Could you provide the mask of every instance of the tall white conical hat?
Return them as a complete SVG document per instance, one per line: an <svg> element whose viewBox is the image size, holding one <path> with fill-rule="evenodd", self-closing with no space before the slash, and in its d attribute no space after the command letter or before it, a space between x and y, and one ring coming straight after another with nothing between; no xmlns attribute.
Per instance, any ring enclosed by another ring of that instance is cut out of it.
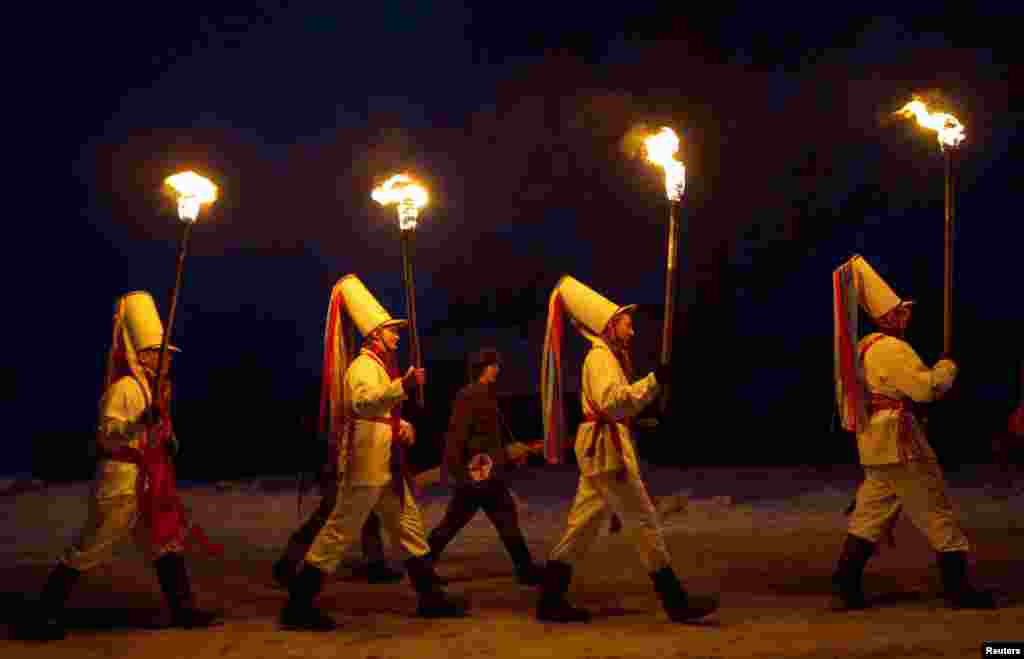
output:
<svg viewBox="0 0 1024 659"><path fill-rule="evenodd" d="M873 319L878 319L899 306L913 304L913 301L903 301L861 255L855 255L850 259L849 263L854 272L855 282L859 294L858 298L861 305Z"/></svg>
<svg viewBox="0 0 1024 659"><path fill-rule="evenodd" d="M349 274L342 278L337 285L344 300L345 307L361 335L367 336L377 329L383 327L404 327L408 325L408 321L403 319L394 319L372 294L355 274Z"/></svg>
<svg viewBox="0 0 1024 659"><path fill-rule="evenodd" d="M560 296L566 310L577 324L583 327L592 334L599 336L603 333L612 317L620 313L633 311L637 305L619 306L571 276L565 275L559 281L555 288L555 292Z"/></svg>
<svg viewBox="0 0 1024 659"><path fill-rule="evenodd" d="M562 313L568 315L582 335L597 345L602 341L600 337L616 314L632 312L637 305L619 306L567 274L558 281L550 297L541 368L541 397L544 432L544 454L549 463L561 463L569 445L564 416L563 390L561 350L563 331Z"/></svg>
<svg viewBox="0 0 1024 659"><path fill-rule="evenodd" d="M355 274L349 274L338 280L332 290L328 308L324 337L324 357L322 373L320 419L319 426L321 431L328 433L332 443L329 447L329 460L337 460L338 453L336 447L341 441L348 411L345 397L344 376L355 355L356 345L353 335L353 325L364 338L380 327L405 327L409 322L401 319L392 319L390 315Z"/></svg>
<svg viewBox="0 0 1024 659"><path fill-rule="evenodd" d="M133 291L123 296L123 322L127 335L134 351L138 352L148 349L159 348L163 339L163 325L153 297L147 291ZM178 347L168 346L168 349L178 351Z"/></svg>
<svg viewBox="0 0 1024 659"><path fill-rule="evenodd" d="M145 291L134 291L121 296L115 303L111 344L108 354L103 385L104 392L119 378L127 376L135 378L139 383L148 399L150 395L148 382L142 367L138 360L138 352L148 349L159 349L163 336L163 326L152 295ZM168 350L179 351L177 347L168 345Z"/></svg>
<svg viewBox="0 0 1024 659"><path fill-rule="evenodd" d="M853 432L860 432L867 422L866 407L867 394L862 362L858 353L858 309L862 308L876 321L901 305L908 305L914 302L901 300L878 273L859 255L855 255L833 272L834 360L834 376L841 423L844 429Z"/></svg>

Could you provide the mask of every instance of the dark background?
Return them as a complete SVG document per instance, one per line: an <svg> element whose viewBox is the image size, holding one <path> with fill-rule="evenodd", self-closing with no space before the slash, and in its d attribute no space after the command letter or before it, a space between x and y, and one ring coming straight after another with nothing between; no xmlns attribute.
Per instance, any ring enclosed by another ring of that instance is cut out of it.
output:
<svg viewBox="0 0 1024 659"><path fill-rule="evenodd" d="M853 253L862 253L902 296L919 301L910 338L928 363L941 350L943 162L934 134L890 115L918 92L957 116L967 128L958 177L954 341L961 374L955 394L932 410L931 439L946 463L984 461L1021 393L1022 329L1020 252L1024 230L1012 185L1020 176L1021 100L1009 83L1020 73L1019 16L935 13L877 17L837 12L833 5L794 13L776 6L719 6L717 15L676 3L632 5L392 3L313 10L309 4L248 2L202 5L54 8L21 20L13 43L9 137L20 174L7 193L25 206L8 218L6 335L13 389L0 473L32 472L47 478L86 477L114 300L127 291L146 288L167 309L180 227L161 181L191 167L217 182L221 197L193 229L173 340L185 350L175 363L180 478L201 479L293 472L319 451L308 428L317 411L323 324L331 285L355 271L395 317L404 309L395 215L371 202L369 191L391 173L406 169L427 183L433 197L417 231L416 265L419 323L430 378L427 410L406 409L420 430L415 461L435 465L452 395L464 378L464 353L488 342L506 353L502 404L519 438L540 438L538 374L547 298L559 275L570 273L620 304L639 303L637 362L650 369L660 342L667 214L659 171L633 155L622 138L639 125L676 127L688 173L675 344L675 404L659 429L640 440L642 457L683 466L716 463L846 463L856 460L852 438L834 430L830 272ZM583 341L570 332L567 378L577 380Z"/></svg>

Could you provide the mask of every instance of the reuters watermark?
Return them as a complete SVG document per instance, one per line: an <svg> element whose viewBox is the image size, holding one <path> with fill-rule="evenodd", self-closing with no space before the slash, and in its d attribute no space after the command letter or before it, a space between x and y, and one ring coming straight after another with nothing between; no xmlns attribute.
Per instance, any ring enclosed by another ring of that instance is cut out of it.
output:
<svg viewBox="0 0 1024 659"><path fill-rule="evenodd" d="M981 649L981 657L1020 657L1024 659L1024 641L989 641L983 643Z"/></svg>

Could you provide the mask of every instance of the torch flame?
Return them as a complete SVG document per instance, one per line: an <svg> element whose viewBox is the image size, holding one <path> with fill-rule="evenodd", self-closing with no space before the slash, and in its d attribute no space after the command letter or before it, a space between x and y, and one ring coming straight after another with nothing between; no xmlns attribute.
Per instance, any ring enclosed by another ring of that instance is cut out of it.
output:
<svg viewBox="0 0 1024 659"><path fill-rule="evenodd" d="M415 229L419 211L427 204L429 197L427 190L406 174L395 174L384 183L373 190L371 195L374 200L383 205L397 204L401 230Z"/></svg>
<svg viewBox="0 0 1024 659"><path fill-rule="evenodd" d="M906 117L914 116L922 127L937 131L939 143L942 148L958 146L965 138L964 127L953 115L942 113L928 113L926 105L921 101L916 99L908 103L894 114Z"/></svg>
<svg viewBox="0 0 1024 659"><path fill-rule="evenodd" d="M679 139L674 131L667 127L662 127L658 133L646 138L644 142L648 161L661 167L665 173L666 194L671 201L680 201L685 185L685 168L682 162L678 161L675 156L679 148Z"/></svg>
<svg viewBox="0 0 1024 659"><path fill-rule="evenodd" d="M211 181L191 171L187 171L167 177L164 182L173 189L178 196L178 209L180 219L184 221L195 222L198 216L201 204L209 204L216 200L218 189Z"/></svg>

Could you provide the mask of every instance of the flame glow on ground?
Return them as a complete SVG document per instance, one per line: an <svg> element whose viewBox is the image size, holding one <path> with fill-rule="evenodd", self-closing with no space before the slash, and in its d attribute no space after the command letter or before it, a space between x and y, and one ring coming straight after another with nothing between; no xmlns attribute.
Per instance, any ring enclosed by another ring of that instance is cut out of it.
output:
<svg viewBox="0 0 1024 659"><path fill-rule="evenodd" d="M647 160L661 167L665 172L666 194L670 200L677 201L681 198L685 185L685 166L674 157L679 148L679 138L673 130L667 127L662 127L658 133L644 140L647 156Z"/></svg>
<svg viewBox="0 0 1024 659"><path fill-rule="evenodd" d="M915 99L904 106L895 114L905 117L915 116L920 126L936 131L941 147L949 146L954 147L965 139L964 127L954 116L944 113L929 113L926 106L922 101Z"/></svg>

